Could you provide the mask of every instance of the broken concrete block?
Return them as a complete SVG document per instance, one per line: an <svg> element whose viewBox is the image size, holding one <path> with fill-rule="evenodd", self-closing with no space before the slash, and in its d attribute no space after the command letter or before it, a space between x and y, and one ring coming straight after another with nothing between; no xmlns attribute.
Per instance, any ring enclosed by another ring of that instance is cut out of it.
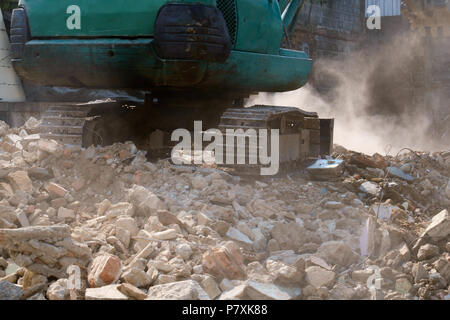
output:
<svg viewBox="0 0 450 320"><path fill-rule="evenodd" d="M158 219L161 223L162 224L166 226L168 225L175 224L179 225L181 228L183 225L183 223L178 219L176 215L173 214L166 210L158 210L157 213Z"/></svg>
<svg viewBox="0 0 450 320"><path fill-rule="evenodd" d="M122 265L121 261L118 257L111 255L100 255L95 258L92 262L89 273L88 277L88 281L91 287L99 287L108 285L112 284L118 280L121 274L122 270Z"/></svg>
<svg viewBox="0 0 450 320"><path fill-rule="evenodd" d="M212 277L208 276L201 282L202 289L203 288L210 298L212 300L213 300L219 296L222 292L219 288L216 282Z"/></svg>
<svg viewBox="0 0 450 320"><path fill-rule="evenodd" d="M91 258L91 251L88 246L72 240L70 228L68 225L57 225L53 226L40 226L26 227L18 229L0 229L0 246L9 250L11 258L17 265L25 267L34 273L41 274L48 277L66 278L67 276L65 265L61 262L67 257L74 259L75 264L83 267L87 265Z"/></svg>
<svg viewBox="0 0 450 320"><path fill-rule="evenodd" d="M362 192L367 193L373 196L378 196L381 189L377 184L368 181L361 184L360 189Z"/></svg>
<svg viewBox="0 0 450 320"><path fill-rule="evenodd" d="M450 262L447 257L447 259L441 257L433 263L434 268L436 269L447 282L448 283L450 283Z"/></svg>
<svg viewBox="0 0 450 320"><path fill-rule="evenodd" d="M150 195L150 191L144 187L143 186L133 185L133 186L130 190L129 188L129 193L128 198L129 196L129 201L135 205L136 206L147 199Z"/></svg>
<svg viewBox="0 0 450 320"><path fill-rule="evenodd" d="M306 282L316 288L317 288L324 287L322 286L328 287L334 284L336 275L335 272L328 270L322 268L317 266L313 266L309 267L305 270L306 274Z"/></svg>
<svg viewBox="0 0 450 320"><path fill-rule="evenodd" d="M27 131L32 134L36 134L40 132L41 121L40 121L33 117L31 117L25 122L24 126Z"/></svg>
<svg viewBox="0 0 450 320"><path fill-rule="evenodd" d="M269 240L267 244L267 250L270 252L275 252L280 250L280 246L277 240L272 238L272 239Z"/></svg>
<svg viewBox="0 0 450 320"><path fill-rule="evenodd" d="M291 300L301 295L301 289L299 288L292 290L288 290L274 284L266 283L261 283L254 281L250 280L247 284L245 291L246 295L252 300Z"/></svg>
<svg viewBox="0 0 450 320"><path fill-rule="evenodd" d="M266 260L266 269L271 275L277 283L285 285L290 285L299 284L302 280L304 276L304 263L302 268L298 268L294 266L289 265L284 262L280 261L275 261L270 258Z"/></svg>
<svg viewBox="0 0 450 320"><path fill-rule="evenodd" d="M420 247L418 253L417 252L417 257L419 261L427 260L436 256L439 255L439 247L435 245L429 244L427 244Z"/></svg>
<svg viewBox="0 0 450 320"><path fill-rule="evenodd" d="M229 289L229 290L224 292L219 296L217 300L247 300L249 299L246 293L247 284L245 283Z"/></svg>
<svg viewBox="0 0 450 320"><path fill-rule="evenodd" d="M163 240L173 240L177 238L178 236L178 234L176 230L172 229L169 229L164 231L153 233L152 236L154 239Z"/></svg>
<svg viewBox="0 0 450 320"><path fill-rule="evenodd" d="M40 139L38 142L38 149L45 152L55 155L57 155L62 154L63 150L63 147L55 141L54 140L50 140Z"/></svg>
<svg viewBox="0 0 450 320"><path fill-rule="evenodd" d="M226 233L226 235L227 237L235 241L241 242L246 244L251 245L253 244L253 241L246 235L237 229L233 227L229 227Z"/></svg>
<svg viewBox="0 0 450 320"><path fill-rule="evenodd" d="M64 198L58 198L51 200L51 206L56 209L59 209L61 207L65 207L67 204L67 200Z"/></svg>
<svg viewBox="0 0 450 320"><path fill-rule="evenodd" d="M317 252L317 255L322 258L329 263L334 264L341 266L348 266L358 261L358 255L354 253L348 245L342 241L330 241L322 243Z"/></svg>
<svg viewBox="0 0 450 320"><path fill-rule="evenodd" d="M399 250L399 256L400 256L402 261L405 262L409 260L410 260L411 254L409 249L407 245L405 243Z"/></svg>
<svg viewBox="0 0 450 320"><path fill-rule="evenodd" d="M86 181L82 177L78 177L72 184L72 186L76 192L80 191L84 188Z"/></svg>
<svg viewBox="0 0 450 320"><path fill-rule="evenodd" d="M120 292L131 298L138 300L145 300L145 299L147 296L147 294L143 291L134 286L129 283L122 283L117 287Z"/></svg>
<svg viewBox="0 0 450 320"><path fill-rule="evenodd" d="M27 215L23 210L19 209L16 211L17 219L22 227L29 227L30 225L30 223L28 219Z"/></svg>
<svg viewBox="0 0 450 320"><path fill-rule="evenodd" d="M219 234L220 236L225 237L230 227L230 224L227 222L220 220L215 222L214 221L211 225L211 228ZM238 236L237 234L236 236Z"/></svg>
<svg viewBox="0 0 450 320"><path fill-rule="evenodd" d="M420 281L428 278L428 273L422 263L415 263L412 269L412 274L414 278L414 282L417 283L421 282Z"/></svg>
<svg viewBox="0 0 450 320"><path fill-rule="evenodd" d="M332 270L332 267L323 259L319 257L316 256L312 256L308 258L306 262L306 267L313 266L319 266L327 270Z"/></svg>
<svg viewBox="0 0 450 320"><path fill-rule="evenodd" d="M37 294L30 296L32 297L27 298L27 300L47 300L43 294L44 293L35 293Z"/></svg>
<svg viewBox="0 0 450 320"><path fill-rule="evenodd" d="M46 277L42 275L36 274L27 269L26 269L24 273L23 279L22 286L24 290L30 292L30 289L32 292L32 288L38 284L42 284L46 285L47 283L47 277ZM31 295L34 294L33 292Z"/></svg>
<svg viewBox="0 0 450 320"><path fill-rule="evenodd" d="M120 285L118 284L112 284L114 285L109 285L97 288L87 288L85 294L85 299L88 300L129 300L128 296L124 294L118 289Z"/></svg>
<svg viewBox="0 0 450 320"><path fill-rule="evenodd" d="M116 227L115 234L116 236L123 245L125 248L129 248L131 240L131 234L129 230L120 227Z"/></svg>
<svg viewBox="0 0 450 320"><path fill-rule="evenodd" d="M330 294L333 299L340 300L350 300L355 296L356 292L354 289L342 283L338 283L331 289Z"/></svg>
<svg viewBox="0 0 450 320"><path fill-rule="evenodd" d="M13 223L17 220L17 216L15 211L14 208L8 205L0 205L0 218L2 218L9 222L9 223Z"/></svg>
<svg viewBox="0 0 450 320"><path fill-rule="evenodd" d="M194 189L201 190L207 187L208 185L208 181L202 176L196 176L192 178L191 181L192 186Z"/></svg>
<svg viewBox="0 0 450 320"><path fill-rule="evenodd" d="M168 274L158 274L156 281L152 284L155 285L160 285L173 283L177 281L177 277L176 275Z"/></svg>
<svg viewBox="0 0 450 320"><path fill-rule="evenodd" d="M253 280L257 282L266 283L273 283L274 281L274 276L270 274L268 270L259 262L255 261L250 263L246 266L246 272L249 280Z"/></svg>
<svg viewBox="0 0 450 320"><path fill-rule="evenodd" d="M53 175L50 170L49 170L45 168L37 167L33 167L28 169L28 176L34 179L43 180L49 179L53 177Z"/></svg>
<svg viewBox="0 0 450 320"><path fill-rule="evenodd" d="M262 217L268 219L269 219L273 218L277 216L278 210L274 208L267 202L263 199L254 199L248 206L249 211L253 213L253 215Z"/></svg>
<svg viewBox="0 0 450 320"><path fill-rule="evenodd" d="M13 145L16 145L22 141L22 137L18 135L14 134L9 134L4 138L5 140L5 141Z"/></svg>
<svg viewBox="0 0 450 320"><path fill-rule="evenodd" d="M165 205L159 198L159 197L149 190L141 186L134 185L132 189L130 189L129 196L130 201L137 209L138 214L146 216L155 215L158 210L162 210L167 209Z"/></svg>
<svg viewBox="0 0 450 320"><path fill-rule="evenodd" d="M68 300L69 298L69 292L67 284L67 279L59 279L51 284L48 289L47 292L47 296L49 300Z"/></svg>
<svg viewBox="0 0 450 320"><path fill-rule="evenodd" d="M181 243L177 245L175 249L176 254L180 256L186 261L190 258L193 252L193 251L190 245L186 243Z"/></svg>
<svg viewBox="0 0 450 320"><path fill-rule="evenodd" d="M253 249L257 252L261 252L266 251L267 247L267 240L263 233L261 232L259 228L253 228L252 231L254 235L253 245Z"/></svg>
<svg viewBox="0 0 450 320"><path fill-rule="evenodd" d="M182 281L160 285L153 286L149 289L148 294L146 300L210 300L209 296L197 282L193 280L185 280L187 281Z"/></svg>
<svg viewBox="0 0 450 320"><path fill-rule="evenodd" d="M423 235L427 235L433 238L437 239L441 239L447 237L450 233L450 215L448 211L447 210L443 210L432 218L432 220L429 226L425 230Z"/></svg>
<svg viewBox="0 0 450 320"><path fill-rule="evenodd" d="M383 169L386 167L386 163L383 157L379 155L375 155L372 157L363 154L357 153L353 153L351 156L350 163L356 165L361 168L378 168Z"/></svg>
<svg viewBox="0 0 450 320"><path fill-rule="evenodd" d="M132 217L134 214L134 208L132 204L127 202L121 202L110 206L106 211L106 216L108 219L112 219L123 215Z"/></svg>
<svg viewBox="0 0 450 320"><path fill-rule="evenodd" d="M76 218L75 211L73 210L62 207L61 206L58 210L58 217L62 219L74 219Z"/></svg>
<svg viewBox="0 0 450 320"><path fill-rule="evenodd" d="M246 275L242 255L239 248L232 242L228 242L225 246L212 248L207 251L203 254L202 266L205 273L208 273L220 280L225 278L230 279L244 279Z"/></svg>
<svg viewBox="0 0 450 320"><path fill-rule="evenodd" d="M148 287L153 281L152 282L152 277L149 275L144 271L137 268L129 268L129 269L125 271L122 275L123 280L126 282L131 284L136 287L141 288Z"/></svg>
<svg viewBox="0 0 450 320"><path fill-rule="evenodd" d="M373 275L373 270L367 269L365 270L356 270L351 273L351 279L354 281L362 283L366 283L369 277Z"/></svg>
<svg viewBox="0 0 450 320"><path fill-rule="evenodd" d="M28 175L29 174L25 171L16 171L8 174L8 179L15 191L20 190L28 193L31 194L33 193L33 187L32 182Z"/></svg>
<svg viewBox="0 0 450 320"><path fill-rule="evenodd" d="M103 201L97 204L96 203L97 211L97 215L99 216L103 216L108 209L110 208L111 204L111 203L108 199L104 199Z"/></svg>
<svg viewBox="0 0 450 320"><path fill-rule="evenodd" d="M397 279L395 283L395 290L400 293L404 295L408 294L410 291L412 287L412 285L408 279L406 278L399 278L401 279Z"/></svg>
<svg viewBox="0 0 450 320"><path fill-rule="evenodd" d="M306 230L295 222L291 222L289 223L276 223L271 231L272 238L276 240L281 250L298 250L302 245L306 243L307 239L306 234Z"/></svg>
<svg viewBox="0 0 450 320"><path fill-rule="evenodd" d="M208 216L204 213L200 212L197 216L197 221L198 225L211 226L213 224L213 220Z"/></svg>
<svg viewBox="0 0 450 320"><path fill-rule="evenodd" d="M66 195L68 191L63 187L58 184L51 182L52 183L48 183L45 187L46 190L52 198L62 198Z"/></svg>
<svg viewBox="0 0 450 320"><path fill-rule="evenodd" d="M13 196L14 192L12 188L8 183L4 182L0 182L0 193L1 193L8 197Z"/></svg>
<svg viewBox="0 0 450 320"><path fill-rule="evenodd" d="M0 281L0 300L19 300L22 298L23 292L22 288L19 286L7 281Z"/></svg>
<svg viewBox="0 0 450 320"><path fill-rule="evenodd" d="M115 224L117 228L121 228L127 230L130 234L132 237L137 235L139 231L139 229L135 220L135 219L130 216L119 216ZM129 240L128 243L129 245Z"/></svg>

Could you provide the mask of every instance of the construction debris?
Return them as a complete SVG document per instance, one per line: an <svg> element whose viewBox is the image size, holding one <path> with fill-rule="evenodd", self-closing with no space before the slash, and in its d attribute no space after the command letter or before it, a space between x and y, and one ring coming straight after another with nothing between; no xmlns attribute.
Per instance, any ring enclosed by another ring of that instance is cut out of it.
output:
<svg viewBox="0 0 450 320"><path fill-rule="evenodd" d="M39 138L38 122L35 118L22 128L12 129L2 122L0 165L0 299L60 300L69 299L107 300L182 299L206 300L249 299L448 299L450 280L450 153L402 153L398 157L358 154L339 147L331 160L323 159L307 169L308 174L301 172L271 179L242 180L217 169L175 166L165 159L152 163L130 142L104 147L78 148Z"/></svg>
<svg viewBox="0 0 450 320"><path fill-rule="evenodd" d="M307 169L309 173L313 178L320 179L327 179L337 177L341 174L343 170L344 164L343 160L333 159L318 159L314 164L310 165Z"/></svg>

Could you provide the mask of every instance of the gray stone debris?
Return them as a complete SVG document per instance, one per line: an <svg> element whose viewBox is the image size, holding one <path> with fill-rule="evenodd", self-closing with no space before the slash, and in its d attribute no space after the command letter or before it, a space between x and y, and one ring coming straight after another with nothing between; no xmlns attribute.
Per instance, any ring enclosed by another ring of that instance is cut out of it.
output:
<svg viewBox="0 0 450 320"><path fill-rule="evenodd" d="M129 300L130 298L119 290L119 284L112 284L114 285L109 285L98 288L88 288L86 289L85 298L87 300Z"/></svg>
<svg viewBox="0 0 450 320"><path fill-rule="evenodd" d="M22 297L23 293L23 289L18 285L12 283L8 281L0 281L0 300L20 300Z"/></svg>
<svg viewBox="0 0 450 320"><path fill-rule="evenodd" d="M146 300L210 300L209 296L197 282L192 280L186 280L167 284L154 286L150 288Z"/></svg>
<svg viewBox="0 0 450 320"><path fill-rule="evenodd" d="M13 260L20 266L24 267L33 272L48 276L53 276L59 278L63 278L67 275L66 270L67 264L66 260L69 259L72 263L81 266L86 266L89 262L91 258L91 249L85 244L79 243L71 239L70 228L68 225L56 225L54 226L45 226L27 227L16 229L0 229L0 246L9 250Z"/></svg>
<svg viewBox="0 0 450 320"><path fill-rule="evenodd" d="M321 159L304 172L262 180L242 179L217 168L172 165L168 160L148 161L146 155L131 142L117 143L110 146L81 148L38 137L40 121L29 119L23 128L11 128L0 122L0 299L56 300L75 299L100 300L188 299L195 300L273 299L281 300L312 299L425 299L440 300L449 298L450 269L450 152L433 152L403 153L397 157L359 154L337 146L333 159ZM371 284L381 284L375 291Z"/></svg>

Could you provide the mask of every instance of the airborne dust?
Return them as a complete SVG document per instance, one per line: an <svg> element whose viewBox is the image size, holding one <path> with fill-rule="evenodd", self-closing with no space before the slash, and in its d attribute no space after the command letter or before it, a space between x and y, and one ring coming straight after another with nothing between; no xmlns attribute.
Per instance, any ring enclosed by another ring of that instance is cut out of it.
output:
<svg viewBox="0 0 450 320"><path fill-rule="evenodd" d="M309 84L295 91L274 94L262 93L248 101L248 105L259 104L268 104L300 107L305 110L317 112L321 118L331 117L335 119L335 142L349 149L370 154L377 153L394 155L401 148L408 147L415 150L431 151L444 150L450 146L448 119L450 108L434 105L426 102L427 89L420 67L422 61L425 57L421 40L400 35L390 43L363 49L349 54L343 59L319 59L314 62L313 71L314 85ZM328 88L325 93L319 88L324 82Z"/></svg>

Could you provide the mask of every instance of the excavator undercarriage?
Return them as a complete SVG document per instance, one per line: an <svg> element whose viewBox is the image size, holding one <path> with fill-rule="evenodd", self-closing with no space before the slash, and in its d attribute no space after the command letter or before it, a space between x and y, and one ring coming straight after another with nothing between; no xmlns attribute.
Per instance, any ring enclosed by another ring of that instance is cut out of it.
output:
<svg viewBox="0 0 450 320"><path fill-rule="evenodd" d="M27 113L42 119L40 138L52 139L68 145L86 147L93 145L109 145L116 142L133 141L139 149L147 150L150 158L169 158L177 141L171 141L171 133L178 128L186 129L194 135L194 121L201 121L203 133L211 129L218 129L223 136L223 140L217 143L215 151L223 155L223 161L214 165L239 175L259 175L262 168L267 167L259 157L262 151L269 157L276 151L279 155L279 173L290 172L302 167L307 161L332 153L334 119L319 119L317 113L304 111L298 108L260 105L250 107L206 108L201 106L197 108L177 106L169 107L153 102L157 100L151 97L142 102L105 100L86 103L41 103L34 105L35 109L18 111L17 106L22 103L10 103L10 121L20 125L22 121L18 115ZM278 134L277 149L274 148L271 132L276 129ZM267 150L260 150L262 139L267 143ZM239 160L239 155L245 156ZM260 135L265 129L264 136Z"/></svg>

